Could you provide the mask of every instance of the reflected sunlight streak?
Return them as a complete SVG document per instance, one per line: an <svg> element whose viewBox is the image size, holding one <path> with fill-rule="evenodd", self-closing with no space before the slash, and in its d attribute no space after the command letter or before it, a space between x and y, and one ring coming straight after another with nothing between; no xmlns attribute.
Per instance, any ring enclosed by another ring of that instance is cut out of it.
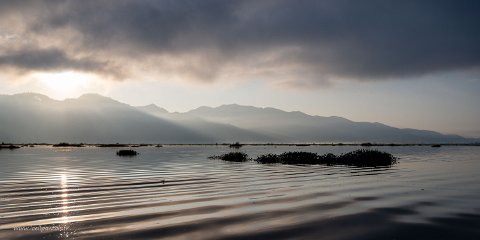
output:
<svg viewBox="0 0 480 240"><path fill-rule="evenodd" d="M68 182L67 175L63 173L61 175L61 189L62 195L61 193L62 212L62 223L68 223L68 217L67 215L69 211L68 206Z"/></svg>

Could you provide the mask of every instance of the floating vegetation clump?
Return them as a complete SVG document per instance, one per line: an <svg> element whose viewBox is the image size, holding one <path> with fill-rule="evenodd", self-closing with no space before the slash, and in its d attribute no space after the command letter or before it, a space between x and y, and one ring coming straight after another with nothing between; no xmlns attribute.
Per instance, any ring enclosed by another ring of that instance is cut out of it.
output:
<svg viewBox="0 0 480 240"><path fill-rule="evenodd" d="M339 164L337 160L339 158L334 154L330 153L326 153L328 154L320 155L318 156L318 160L319 164L330 165L337 165Z"/></svg>
<svg viewBox="0 0 480 240"><path fill-rule="evenodd" d="M214 159L218 159L226 161L237 162L244 162L249 160L248 157L249 156L245 153L239 152L232 152L224 154L217 156L212 156L208 158Z"/></svg>
<svg viewBox="0 0 480 240"><path fill-rule="evenodd" d="M81 144L72 143L62 142L57 144L51 145L54 147L83 147L86 145L79 143Z"/></svg>
<svg viewBox="0 0 480 240"><path fill-rule="evenodd" d="M278 155L274 154L265 154L267 155L262 155L257 157L255 160L256 162L264 164L270 164L281 163L280 158Z"/></svg>
<svg viewBox="0 0 480 240"><path fill-rule="evenodd" d="M267 154L258 156L254 161L263 164L281 164L304 165L342 165L364 167L391 166L397 162L395 157L388 153L376 150L364 149L358 150L339 155L329 153L322 155L318 155L317 153L307 152L287 152L280 154ZM243 162L249 160L248 155L240 152L232 152L217 156L209 157L215 159L219 159L227 161Z"/></svg>
<svg viewBox="0 0 480 240"><path fill-rule="evenodd" d="M12 150L13 149L17 149L21 147L19 146L18 146L10 144L11 145L2 144L1 146L0 144L0 149L8 149Z"/></svg>
<svg viewBox="0 0 480 240"><path fill-rule="evenodd" d="M95 145L98 147L129 147L129 145L125 144L115 143L117 144L101 144Z"/></svg>
<svg viewBox="0 0 480 240"><path fill-rule="evenodd" d="M137 152L133 150L120 150L115 153L119 156L134 156L138 155L138 152Z"/></svg>
<svg viewBox="0 0 480 240"><path fill-rule="evenodd" d="M286 152L279 155L280 161L281 163L286 164L310 164L310 165L314 164L318 164L318 156L316 153L308 152Z"/></svg>
<svg viewBox="0 0 480 240"><path fill-rule="evenodd" d="M237 142L233 144L230 144L229 147L231 148L239 148L243 146L243 145L238 142Z"/></svg>
<svg viewBox="0 0 480 240"><path fill-rule="evenodd" d="M375 150L362 149L343 154L337 157L335 163L337 165L348 165L366 167L384 166L388 166L392 165L396 163L396 158L392 155L388 153Z"/></svg>

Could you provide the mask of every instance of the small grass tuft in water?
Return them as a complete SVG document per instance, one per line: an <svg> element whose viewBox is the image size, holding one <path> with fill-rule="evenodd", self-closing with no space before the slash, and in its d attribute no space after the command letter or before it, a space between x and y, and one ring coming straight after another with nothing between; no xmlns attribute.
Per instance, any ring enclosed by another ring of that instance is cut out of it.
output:
<svg viewBox="0 0 480 240"><path fill-rule="evenodd" d="M120 150L115 153L119 156L134 156L138 155L138 152L137 152L133 150Z"/></svg>
<svg viewBox="0 0 480 240"><path fill-rule="evenodd" d="M218 159L226 161L237 162L244 162L249 160L247 154L242 152L231 152L229 153L224 154L217 156L212 156L208 158L213 159Z"/></svg>

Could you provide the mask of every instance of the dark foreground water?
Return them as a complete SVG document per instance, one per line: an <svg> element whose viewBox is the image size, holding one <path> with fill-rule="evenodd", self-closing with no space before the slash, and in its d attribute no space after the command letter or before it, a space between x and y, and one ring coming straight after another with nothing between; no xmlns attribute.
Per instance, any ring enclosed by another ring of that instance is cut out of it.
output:
<svg viewBox="0 0 480 240"><path fill-rule="evenodd" d="M205 159L210 155L228 152L228 147L202 146L167 146L162 148L147 147L137 148L141 155L131 158L121 158L114 154L119 149L85 148L58 148L42 147L0 150L0 239L79 239L90 238L113 239L150 239L155 238L192 239L480 239L480 147L377 147L400 158L400 163L391 167L373 168L361 168L338 166L261 165L254 163L233 163ZM247 147L241 149L251 156L295 150L339 153L354 150L359 147Z"/></svg>

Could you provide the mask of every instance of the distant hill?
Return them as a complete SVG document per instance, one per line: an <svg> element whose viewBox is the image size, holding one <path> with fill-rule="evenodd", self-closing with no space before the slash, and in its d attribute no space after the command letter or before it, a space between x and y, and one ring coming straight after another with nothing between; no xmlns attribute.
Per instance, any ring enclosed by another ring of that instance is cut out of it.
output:
<svg viewBox="0 0 480 240"><path fill-rule="evenodd" d="M298 111L288 112L272 108L260 108L233 104L231 105L224 105L215 108L207 107L202 107L189 111L187 114L205 119L210 121L224 123L229 123L238 127L266 135L270 135L287 142L356 142L407 143L460 143L471 142L474 140L455 135L446 135L431 131L411 129L401 129L388 126L380 123L360 122L354 122L344 118L338 117L330 117L312 116Z"/></svg>
<svg viewBox="0 0 480 240"><path fill-rule="evenodd" d="M199 117L187 114L179 113L170 113L160 107L151 104L143 107L138 107L138 109L157 117L171 122L190 130L216 140L215 142L233 142L237 141L252 142L265 142L275 140L272 136L262 134L236 127L228 123L220 123L209 121Z"/></svg>
<svg viewBox="0 0 480 240"><path fill-rule="evenodd" d="M0 97L0 108L2 112L0 116L0 135L1 141L10 142L48 142L52 143L64 141L71 142L106 143L124 142L133 143L141 142L180 143L211 142L213 139L169 121L148 114L136 108L99 95L91 94L84 95L77 99L68 99L64 101L55 101L43 95L29 93Z"/></svg>
<svg viewBox="0 0 480 240"><path fill-rule="evenodd" d="M9 142L45 142L52 143L63 142L110 143L120 142L125 143L215 143L239 141L244 142L273 142L277 143L298 142L371 142L394 143L467 143L475 140L453 135L446 135L431 131L395 128L380 123L354 122L344 118L313 116L300 112L288 112L277 109L235 105L224 105L215 108L207 107L200 107L185 113L171 113L164 109L153 104L141 107L135 107L95 94L86 94L76 99L67 99L63 101L54 100L41 94L26 93L13 95L0 95L0 141Z"/></svg>

